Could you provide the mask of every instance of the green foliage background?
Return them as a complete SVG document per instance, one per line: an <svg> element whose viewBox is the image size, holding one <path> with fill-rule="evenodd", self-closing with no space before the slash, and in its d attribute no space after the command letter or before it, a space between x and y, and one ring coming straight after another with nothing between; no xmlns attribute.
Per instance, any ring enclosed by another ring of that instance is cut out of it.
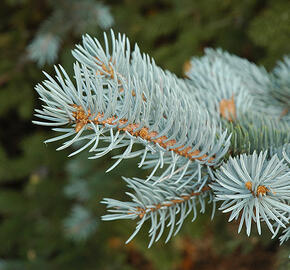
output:
<svg viewBox="0 0 290 270"><path fill-rule="evenodd" d="M115 170L106 176L104 171L111 164L110 155L104 159L95 161L87 161L85 154L71 159L66 158L68 152L55 152L56 144L44 146L43 141L52 135L48 129L32 125L33 109L41 106L33 87L44 78L41 69L27 58L27 46L35 35L40 24L47 18L51 11L50 0L41 1L33 0L1 0L0 5L0 242L0 270L9 269L206 269L286 269L290 267L288 258L290 246L285 245L280 248L276 240L271 240L267 232L261 237L254 235L247 239L244 233L236 234L237 228L236 224L228 224L225 215L217 214L213 222L210 222L208 214L199 217L195 223L187 222L179 235L166 245L161 241L151 249L147 249L148 239L144 231L130 245L123 245L135 225L131 222L101 222L100 217L105 211L104 206L99 204L102 197L116 197L120 199L125 190L121 176L141 176L147 173L137 169L136 161L124 162ZM202 55L204 47L220 47L271 69L277 59L290 52L290 2L285 0L194 0L126 0L114 1L102 1L110 7L115 20L114 30L126 33L132 42L137 42L142 50L155 58L157 64L182 76L184 63L193 55ZM82 223L73 228L64 221L73 216L72 209L77 205L89 213L90 219L95 225L81 237ZM62 48L58 60L67 70L71 70L72 57L70 53L71 48L81 40L68 36L62 43ZM81 180L80 190L68 192L68 186ZM87 29L92 34L101 38L101 29ZM53 73L51 65L43 68L49 73Z"/></svg>

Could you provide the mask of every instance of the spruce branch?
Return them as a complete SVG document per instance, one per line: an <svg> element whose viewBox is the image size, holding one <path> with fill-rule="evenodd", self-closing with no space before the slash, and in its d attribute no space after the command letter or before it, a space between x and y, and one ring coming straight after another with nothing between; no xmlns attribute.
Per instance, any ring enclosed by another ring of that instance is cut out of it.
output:
<svg viewBox="0 0 290 270"><path fill-rule="evenodd" d="M75 241L79 242L83 241L88 238L88 236L95 232L97 227L97 222L90 211L83 206L78 204L76 204L72 209L70 216L66 217L63 223L66 236L74 240Z"/></svg>
<svg viewBox="0 0 290 270"><path fill-rule="evenodd" d="M203 104L209 112L211 116L219 122L223 119L233 121L240 118L238 117L248 111L255 111L254 100L247 86L243 81L243 79L230 65L225 62L224 58L220 57L214 57L211 55L206 55L199 58L193 57L190 62L191 67L186 74L189 79L188 82L196 88L196 98L200 104Z"/></svg>
<svg viewBox="0 0 290 270"><path fill-rule="evenodd" d="M290 108L290 80L289 76L290 70L290 57L285 56L283 60L284 61L278 61L276 66L273 70L272 82L270 90L270 95L271 95L280 103L283 108L284 106L284 110L283 112L286 116Z"/></svg>
<svg viewBox="0 0 290 270"><path fill-rule="evenodd" d="M54 35L51 33L45 33L41 34L38 34L35 38L29 45L27 49L28 49L29 58L34 61L40 66L42 66L46 63L51 64L54 62L57 57L58 52L60 47L61 40L59 36Z"/></svg>
<svg viewBox="0 0 290 270"><path fill-rule="evenodd" d="M231 212L229 220L238 219L241 213L241 218L238 232L240 232L244 223L247 229L247 234L250 236L252 220L257 224L258 233L261 234L261 220L265 221L270 230L274 235L273 222L277 222L281 227L285 227L289 220L286 213L290 213L290 208L289 204L290 196L290 188L289 184L290 178L290 172L288 167L282 158L280 161L276 154L269 160L267 160L267 151L261 152L258 156L256 152L251 155L242 155L236 158L230 158L228 162L221 166L216 172L216 182L210 185L214 192L217 200L224 201L219 209L225 212Z"/></svg>
<svg viewBox="0 0 290 270"><path fill-rule="evenodd" d="M55 131L65 132L65 134L45 141L50 142L74 136L71 140L64 143L58 150L64 149L75 142L88 141L80 148L74 152L70 156L74 155L88 148L90 152L99 152L90 158L99 158L113 149L120 147L127 147L123 154L112 167L114 167L123 159L142 155L141 163L148 164L146 160L147 152L158 153L158 161L153 171L163 167L164 160L180 160L179 168L189 161L196 162L210 166L215 166L227 152L230 138L226 131L222 131L215 122L211 120L206 111L198 105L188 89L184 94L185 84L170 73L162 71L154 62L150 62L148 56L141 56L137 44L131 55L129 41L120 35L116 40L112 31L112 52L109 53L108 39L105 34L105 52L97 41L88 36L84 37L83 46L78 46L74 53L78 61L74 66L74 75L76 82L76 88L61 66L56 69L56 80L47 74L47 80L35 87L43 101L47 104L42 111L36 109L36 116L53 122L46 122L34 121L34 123L51 126L60 126L69 124L72 128L54 128ZM132 152L133 143L142 143L145 147L144 151ZM96 148L100 139L108 142L108 146L102 149Z"/></svg>
<svg viewBox="0 0 290 270"><path fill-rule="evenodd" d="M122 202L114 199L103 199L112 214L103 216L103 220L128 219L138 219L137 228L128 241L136 235L147 219L151 221L149 246L160 238L166 225L170 227L166 242L179 231L186 216L192 211L195 219L197 203L201 208L201 212L205 212L205 200L212 202L215 209L215 201L222 201L220 209L226 212L231 212L230 220L241 218L239 232L245 222L248 236L250 234L252 221L257 223L258 232L261 233L261 222L265 222L275 236L281 227L286 227L289 222L290 179L289 162L289 123L287 119L279 119L278 109L271 109L266 114L261 107L274 96L270 96L271 76L265 70L247 61L219 50L207 50L204 58L192 58L186 80L178 78L173 74L158 67L149 56L141 53L137 45L132 48L128 39L123 35L116 36L111 30L111 38L104 34L104 47L98 40L86 35L73 52L75 59L73 81L61 66L55 67L56 74L55 78L45 73L47 79L35 87L44 103L41 110L37 109L35 115L42 121L32 121L36 124L52 127L54 131L63 133L45 142L66 141L56 150L61 150L76 144L76 150L68 156L72 156L86 150L93 154L90 159L100 158L114 149L121 148L124 152L112 158L117 160L107 171L113 170L123 159L141 157L139 167L152 169L149 176L143 180L138 178L124 179L134 192L127 193L133 201ZM144 148L134 151L134 144L140 144ZM104 142L106 146L99 147L100 140ZM263 92L263 98L258 97Z"/></svg>
<svg viewBox="0 0 290 270"><path fill-rule="evenodd" d="M172 236L177 234L181 227L186 217L193 211L193 215L192 222L197 218L197 205L200 205L200 212L204 214L206 206L206 199L209 203L213 203L213 207L212 218L215 210L215 204L209 187L204 184L207 182L207 177L193 185L188 183L181 188L175 183L169 179L161 183L156 184L152 181L148 182L144 182L144 180L136 178L132 179L123 178L127 183L129 188L133 189L136 193L125 193L132 198L132 202L124 202L111 199L104 199L102 203L106 204L112 214L109 214L102 217L103 220L130 219L139 219L135 231L126 242L127 243L132 240L135 235L139 232L145 221L150 220L151 224L149 235L151 239L148 248L152 245L154 241L158 241L164 232L166 227L170 227L166 240L167 243Z"/></svg>
<svg viewBox="0 0 290 270"><path fill-rule="evenodd" d="M289 116L290 84L289 78L290 68L290 64L289 57L285 56L283 61L278 61L276 66L271 73L267 72L265 68L256 65L247 60L231 54L220 49L216 49L206 48L204 58L211 62L219 61L223 62L222 66L227 66L231 71L227 74L231 74L236 78L240 78L241 82L240 87L244 87L248 93L248 99L252 100L252 104L251 111L262 113L270 117L281 118L289 123Z"/></svg>
<svg viewBox="0 0 290 270"><path fill-rule="evenodd" d="M290 141L290 127L288 123L284 121L277 121L277 118L258 113L251 112L247 112L240 116L237 120L232 122L226 121L222 122L227 129L232 133L231 141L231 145L229 151L232 156L237 156L244 153L251 154L255 151L259 153L261 151L269 150L269 155L271 156L282 151L281 147L286 144ZM282 158L281 153L278 157Z"/></svg>
<svg viewBox="0 0 290 270"><path fill-rule="evenodd" d="M94 0L84 0L80 1L76 0L51 0L50 4L53 10L51 15L41 24L35 36L27 48L29 58L34 61L40 66L42 66L47 63L50 64L54 62L57 58L61 41L65 39L70 34L77 36L81 33L89 31L92 28L98 27L102 29L107 29L113 25L114 21L110 11L109 7L99 2L95 2ZM74 17L74 20L70 19Z"/></svg>

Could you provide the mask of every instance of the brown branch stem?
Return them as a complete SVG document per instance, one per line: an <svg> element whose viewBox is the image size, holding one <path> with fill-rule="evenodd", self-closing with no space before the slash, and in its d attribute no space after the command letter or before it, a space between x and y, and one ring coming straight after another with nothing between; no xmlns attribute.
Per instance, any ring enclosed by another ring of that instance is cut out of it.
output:
<svg viewBox="0 0 290 270"><path fill-rule="evenodd" d="M178 142L174 139L168 140L167 136L163 136L156 138L158 136L158 132L154 131L149 131L149 127L143 127L137 131L135 130L139 128L140 124L136 123L126 124L129 121L126 119L121 119L117 121L117 117L114 116L104 120L99 120L105 115L102 113L98 113L96 117L91 120L92 116L90 110L89 110L87 115L84 110L81 106L75 104L71 105L77 110L72 114L75 119L76 123L75 129L78 133L83 127L89 123L92 123L105 126L107 124L115 126L119 131L128 132L133 136L138 137L153 143L158 144L165 149L172 151L181 156L183 156L191 160L199 160L201 161L208 157L206 154L199 157L200 151L198 150L193 150L190 146L182 150L180 149L184 148L184 145L174 148L167 149L173 146ZM210 156L209 161L211 161L215 158ZM125 125L128 124L124 127L121 127Z"/></svg>
<svg viewBox="0 0 290 270"><path fill-rule="evenodd" d="M173 199L168 201L170 202L166 203L162 203L156 204L152 207L144 207L146 208L138 207L136 208L136 212L131 212L127 214L137 214L139 217L141 219L148 213L157 211L163 207L170 207L174 205L183 203L193 198L193 197L201 195L202 193L210 190L211 189L209 186L205 186L200 192L191 192L190 194L181 196L180 199Z"/></svg>

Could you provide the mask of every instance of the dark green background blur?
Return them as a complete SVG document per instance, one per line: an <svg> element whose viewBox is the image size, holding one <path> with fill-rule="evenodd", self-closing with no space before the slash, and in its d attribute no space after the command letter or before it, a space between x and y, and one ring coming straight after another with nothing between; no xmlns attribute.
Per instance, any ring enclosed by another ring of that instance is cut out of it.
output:
<svg viewBox="0 0 290 270"><path fill-rule="evenodd" d="M48 18L52 10L49 0L0 0L0 270L13 269L140 269L290 269L288 257L290 252L289 245L279 246L277 239L271 241L271 236L265 228L261 238L255 232L248 238L243 231L237 235L237 224L227 222L228 216L217 212L215 219L211 222L208 213L199 217L195 223L186 222L180 234L165 245L163 239L147 250L148 240L145 229L128 245L123 245L135 226L135 222L102 222L99 217L105 213L104 206L98 202L104 197L124 198L125 186L120 176L143 176L147 173L137 169L136 160L124 162L116 169L107 175L103 172L111 163L111 154L101 160L86 161L86 153L72 159L67 158L69 151L55 152L60 143L48 145L43 144L44 140L54 135L48 128L36 126L31 123L34 108L40 108L41 104L34 89L34 85L45 78L40 69L34 62L27 60L27 47L35 35L41 23ZM290 0L266 0L262 1L246 0L191 0L141 0L102 1L109 6L115 21L113 29L127 34L132 43L137 42L143 52L150 54L161 67L171 70L179 76L183 76L183 65L194 55L202 55L205 47L220 47L233 53L265 66L270 70L278 59L290 52ZM70 229L65 225L76 205L88 210L93 221L96 225L86 237L78 237L82 226ZM73 59L70 52L74 45L80 41L80 37L69 35L64 38L57 62L63 65L68 71L72 70ZM82 179L78 195L68 196L65 191L72 182ZM87 199L82 199L84 184L91 191ZM101 38L101 29L90 29L91 34ZM53 75L53 65L47 65L42 68Z"/></svg>

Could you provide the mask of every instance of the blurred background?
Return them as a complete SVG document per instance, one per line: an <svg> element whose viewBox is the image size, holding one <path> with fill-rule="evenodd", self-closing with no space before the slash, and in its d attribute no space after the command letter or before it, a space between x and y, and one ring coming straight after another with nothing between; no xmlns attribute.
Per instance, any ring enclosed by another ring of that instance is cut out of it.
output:
<svg viewBox="0 0 290 270"><path fill-rule="evenodd" d="M143 52L150 54L160 66L182 76L187 63L191 56L202 55L205 47L219 47L271 69L277 60L290 52L290 1L286 0L148 0L125 0L113 1L83 0L0 0L0 270L37 269L62 269L133 269L145 270L164 269L236 269L290 269L289 258L290 249L287 243L280 247L277 239L273 240L265 228L261 237L254 233L248 238L243 231L237 235L237 224L227 222L227 216L218 212L212 222L209 213L200 216L194 223L187 221L178 235L166 245L163 238L149 250L147 233L144 229L129 245L123 244L134 230L135 222L103 222L99 219L105 212L105 207L99 202L104 196L123 200L126 189L121 175L144 177L149 172L138 170L135 160L123 162L109 174L103 173L112 163L111 158L116 152L110 154L100 160L87 161L87 153L68 159L69 150L60 152L54 151L60 143L45 145L43 141L55 135L50 130L31 123L34 108L40 108L41 104L34 89L35 84L43 80L42 69L53 75L53 63L61 63L70 74L72 70L73 58L70 51L80 40L82 34L87 33L102 39L102 33L110 28L126 34L133 43L137 42Z"/></svg>

